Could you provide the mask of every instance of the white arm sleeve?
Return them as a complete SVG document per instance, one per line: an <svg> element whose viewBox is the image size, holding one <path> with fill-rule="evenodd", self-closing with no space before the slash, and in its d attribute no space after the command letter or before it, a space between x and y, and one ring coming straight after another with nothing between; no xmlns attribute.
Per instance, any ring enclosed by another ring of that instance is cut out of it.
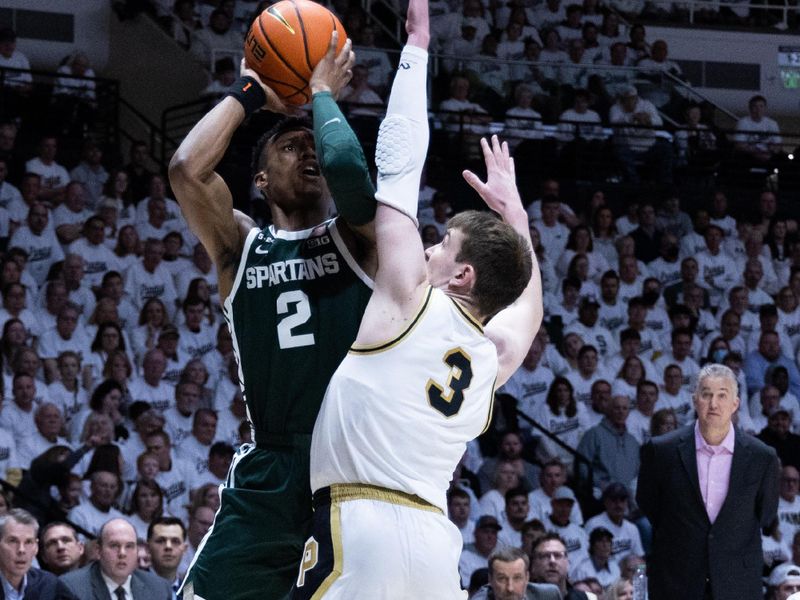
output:
<svg viewBox="0 0 800 600"><path fill-rule="evenodd" d="M417 47L406 46L402 52L390 95L386 117L380 126L376 150L376 162L378 173L376 200L408 215L417 224L416 218L421 174L426 157L429 135L427 112L427 52Z"/></svg>

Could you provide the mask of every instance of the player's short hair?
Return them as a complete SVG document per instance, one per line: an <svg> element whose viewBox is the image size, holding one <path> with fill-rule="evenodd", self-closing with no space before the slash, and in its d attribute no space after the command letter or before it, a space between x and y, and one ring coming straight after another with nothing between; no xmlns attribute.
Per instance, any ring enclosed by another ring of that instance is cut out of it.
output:
<svg viewBox="0 0 800 600"><path fill-rule="evenodd" d="M251 166L252 175L255 176L255 174L263 169L266 157L266 149L270 141L287 132L296 130L305 129L313 132L313 126L310 120L306 118L294 117L288 117L281 120L259 138L253 150Z"/></svg>
<svg viewBox="0 0 800 600"><path fill-rule="evenodd" d="M453 216L449 222L449 228L460 230L464 235L461 248L456 258L456 262L465 262L471 264L476 272L476 278L471 293L483 317L487 319L515 301L521 294L531 278L532 266L531 248L527 241L509 225L488 212L466 211Z"/></svg>

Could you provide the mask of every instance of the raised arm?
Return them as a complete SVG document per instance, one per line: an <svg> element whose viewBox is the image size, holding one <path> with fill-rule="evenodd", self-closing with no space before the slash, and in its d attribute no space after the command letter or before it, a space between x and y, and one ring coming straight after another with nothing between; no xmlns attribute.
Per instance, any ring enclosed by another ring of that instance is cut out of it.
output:
<svg viewBox="0 0 800 600"><path fill-rule="evenodd" d="M232 88L232 95L227 96L198 122L183 141L172 158L169 168L170 183L189 227L206 249L218 269L220 298L224 300L230 292L247 232L255 224L249 217L233 209L232 196L225 182L214 170L226 151L233 135L248 113L268 105L274 110L282 112L286 109L271 89L261 83L256 73L246 67L242 60L241 77Z"/></svg>
<svg viewBox="0 0 800 600"><path fill-rule="evenodd" d="M541 324L543 313L541 278L535 255L531 249L533 268L530 281L518 299L491 319L485 327L485 333L497 347L499 364L497 386L504 384L521 364ZM497 136L492 136L491 144L484 138L480 140L487 169L487 180L484 184L475 173L467 170L463 172L464 179L478 192L489 208L496 212L531 245L527 214L523 208L515 180L515 167L506 142L500 143Z"/></svg>
<svg viewBox="0 0 800 600"><path fill-rule="evenodd" d="M412 319L428 283L424 251L417 227L416 216L420 179L427 152L429 135L427 113L427 50L429 39L427 0L410 0L406 26L409 36L401 56L388 102L387 115L381 125L376 150L378 177L375 225L378 266L373 294L364 316L357 340L358 344L370 344L383 341L403 329L407 320Z"/></svg>
<svg viewBox="0 0 800 600"><path fill-rule="evenodd" d="M338 33L334 32L328 52L314 70L311 82L315 145L319 162L338 212L354 232L373 245L375 238L373 221L375 217L375 189L371 181L366 159L358 139L346 120L335 100L344 85L349 81L355 56L350 49L351 44L349 39L340 53L336 54Z"/></svg>

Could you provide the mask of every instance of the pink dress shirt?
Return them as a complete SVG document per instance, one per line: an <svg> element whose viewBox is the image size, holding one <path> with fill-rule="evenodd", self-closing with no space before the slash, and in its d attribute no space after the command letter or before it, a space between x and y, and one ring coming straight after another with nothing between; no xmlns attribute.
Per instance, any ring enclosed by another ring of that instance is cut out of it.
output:
<svg viewBox="0 0 800 600"><path fill-rule="evenodd" d="M701 494L710 522L714 522L720 511L728 492L730 476L734 447L734 427L731 425L728 433L720 445L716 446L709 445L701 435L698 422L695 426L695 444L698 475Z"/></svg>

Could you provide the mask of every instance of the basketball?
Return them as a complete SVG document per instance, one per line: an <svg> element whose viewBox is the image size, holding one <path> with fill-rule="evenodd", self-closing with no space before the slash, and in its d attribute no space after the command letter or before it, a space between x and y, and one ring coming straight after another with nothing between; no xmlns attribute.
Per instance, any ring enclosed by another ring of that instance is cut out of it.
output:
<svg viewBox="0 0 800 600"><path fill-rule="evenodd" d="M264 82L271 87L282 100L291 105L303 105L311 100L311 92L308 85L313 69L327 52L332 32L339 31L337 53L348 39L343 27L337 17L325 7L310 0L282 0L267 8L254 20L246 37L244 52L247 66L258 73Z"/></svg>

